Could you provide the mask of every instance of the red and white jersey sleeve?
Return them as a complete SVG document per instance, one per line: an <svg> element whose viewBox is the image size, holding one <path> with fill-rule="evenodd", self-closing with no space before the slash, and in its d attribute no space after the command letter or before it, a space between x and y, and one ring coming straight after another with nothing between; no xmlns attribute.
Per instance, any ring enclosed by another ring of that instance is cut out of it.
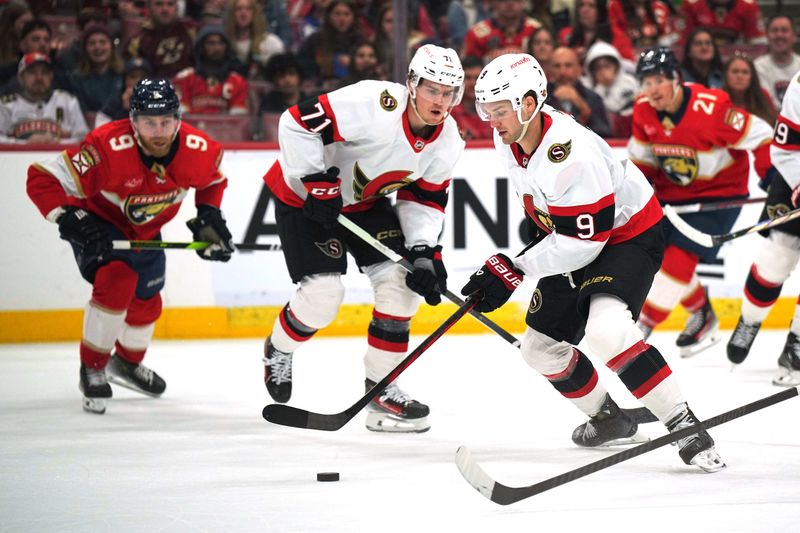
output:
<svg viewBox="0 0 800 533"><path fill-rule="evenodd" d="M776 124L774 136L770 149L772 162L790 187L794 188L800 185L800 71L793 76L786 91L782 104L781 111Z"/></svg>
<svg viewBox="0 0 800 533"><path fill-rule="evenodd" d="M635 165L617 159L606 142L565 114L545 105L543 109L544 131L540 144L531 155L525 155L517 144L507 146L496 136L495 147L505 158L511 180L527 214L547 236L513 262L527 274L542 277L575 271L591 263L606 245L624 242L646 231L661 219L662 213L651 186Z"/></svg>
<svg viewBox="0 0 800 533"><path fill-rule="evenodd" d="M452 171L464 148L456 123L450 116L426 139L416 137L410 128L407 117L408 91L403 85L389 82L367 80L312 98L292 107L282 114L279 123L280 154L276 163L267 173L264 178L271 191L283 202L296 207L302 206L306 196L301 178L338 167L345 213L367 209L380 198L397 191L397 211L408 246L419 244L435 245L441 230Z"/></svg>

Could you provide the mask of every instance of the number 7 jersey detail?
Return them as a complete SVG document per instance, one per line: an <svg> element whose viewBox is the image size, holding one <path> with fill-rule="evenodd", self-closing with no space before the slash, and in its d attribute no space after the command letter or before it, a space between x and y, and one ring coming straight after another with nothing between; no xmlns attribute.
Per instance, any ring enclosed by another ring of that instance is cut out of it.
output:
<svg viewBox="0 0 800 533"><path fill-rule="evenodd" d="M546 105L542 109L544 125L541 141L532 154L524 154L519 144L505 145L495 134L495 148L504 156L509 175L526 213L547 236L514 262L528 274L542 277L576 271L592 262L606 244L619 244L640 234L661 220L662 211L649 184L635 165L617 159L608 144L591 131L578 125L573 118Z"/></svg>

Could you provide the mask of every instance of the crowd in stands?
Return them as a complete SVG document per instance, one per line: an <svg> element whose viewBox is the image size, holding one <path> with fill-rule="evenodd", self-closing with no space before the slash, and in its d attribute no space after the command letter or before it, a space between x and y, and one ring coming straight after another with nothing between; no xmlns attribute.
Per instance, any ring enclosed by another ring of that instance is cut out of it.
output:
<svg viewBox="0 0 800 533"><path fill-rule="evenodd" d="M170 78L180 95L185 118L223 141L275 139L278 114L307 97L366 79L391 79L398 58L405 64L418 46L429 42L457 49L466 72L464 102L452 111L466 140L491 139L492 129L477 117L474 107L474 82L484 63L506 52L527 52L537 58L548 76L549 104L568 113L604 137L626 138L630 133L630 117L639 86L633 74L639 51L653 45L671 46L680 57L683 79L728 91L734 102L772 123L791 76L800 69L800 56L795 53L796 35L793 8L800 9L800 3L789 3L783 12L764 18L755 0L408 0L407 57L394 58L394 16L392 0L0 0L0 142L29 143L54 138L63 143L81 134L79 122L89 128L127 116L131 87L145 75ZM78 102L63 107L48 102L57 95L59 102ZM29 111L30 124L19 126ZM54 115L45 117L43 109L51 109Z"/></svg>

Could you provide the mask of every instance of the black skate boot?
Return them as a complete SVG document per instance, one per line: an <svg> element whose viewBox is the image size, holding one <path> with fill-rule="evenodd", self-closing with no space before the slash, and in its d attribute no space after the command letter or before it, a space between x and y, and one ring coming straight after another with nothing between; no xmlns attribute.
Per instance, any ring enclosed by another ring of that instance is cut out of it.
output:
<svg viewBox="0 0 800 533"><path fill-rule="evenodd" d="M572 434L572 440L576 445L584 447L595 447L632 444L648 440L637 435L638 424L618 407L608 393L599 412L594 415L586 422L575 429Z"/></svg>
<svg viewBox="0 0 800 533"><path fill-rule="evenodd" d="M80 375L79 388L83 395L83 409L88 412L99 414L105 413L106 407L106 399L112 398L112 390L107 380L105 369L96 370L81 364L79 374Z"/></svg>
<svg viewBox="0 0 800 533"><path fill-rule="evenodd" d="M690 357L714 345L720 340L719 331L719 322L707 298L706 304L699 310L690 317L683 332L677 338L676 343L680 350L681 357Z"/></svg>
<svg viewBox="0 0 800 533"><path fill-rule="evenodd" d="M751 323L745 322L741 316L727 345L727 355L729 360L734 364L741 364L747 357L761 325L760 323Z"/></svg>
<svg viewBox="0 0 800 533"><path fill-rule="evenodd" d="M789 332L784 348L778 360L779 369L779 373L773 380L773 384L778 386L789 387L800 385L800 340L794 333Z"/></svg>
<svg viewBox="0 0 800 533"><path fill-rule="evenodd" d="M155 372L142 364L131 363L114 354L112 356L108 365L108 379L113 383L146 395L153 397L158 397L165 391L166 385L165 381Z"/></svg>
<svg viewBox="0 0 800 533"><path fill-rule="evenodd" d="M429 412L429 407L413 399L393 382L387 386L385 390L368 404L368 412L366 422L367 429L378 432L407 432L420 433L431 429L427 419ZM366 378L365 383L366 392L370 390L376 383Z"/></svg>
<svg viewBox="0 0 800 533"><path fill-rule="evenodd" d="M264 379L265 385L269 393L273 400L279 403L287 403L291 397L292 391L292 353L282 352L274 348L271 342L271 338L269 336L265 342L263 364L264 362Z"/></svg>
<svg viewBox="0 0 800 533"><path fill-rule="evenodd" d="M685 464L697 466L706 472L713 473L726 467L724 462L714 448L714 441L704 428L700 428L699 432L680 439L676 441L679 451L679 455ZM698 420L685 403L684 410L667 423L668 431L673 432L697 424Z"/></svg>

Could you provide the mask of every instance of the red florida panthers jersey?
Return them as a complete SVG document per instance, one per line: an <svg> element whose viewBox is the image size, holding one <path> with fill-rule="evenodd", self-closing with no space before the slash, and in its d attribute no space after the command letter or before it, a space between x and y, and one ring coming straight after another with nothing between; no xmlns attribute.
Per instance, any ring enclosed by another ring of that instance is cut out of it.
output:
<svg viewBox="0 0 800 533"><path fill-rule="evenodd" d="M635 103L633 114L633 134L628 145L629 158L637 164L653 184L658 198L663 203L694 201L699 197L723 197L744 196L748 194L749 160L747 151L754 151L756 172L763 177L770 166L769 151L772 130L766 122L742 109L733 106L727 94L723 90L709 89L697 84L684 84L684 98L680 109L674 114L657 112L644 96Z"/></svg>
<svg viewBox="0 0 800 533"><path fill-rule="evenodd" d="M752 43L766 43L763 21L760 9L754 0L731 0L728 5L712 8L710 0L685 0L680 8L684 27L682 32L684 40L694 28L705 28L710 30L718 44L725 44L732 43L740 39Z"/></svg>
<svg viewBox="0 0 800 533"><path fill-rule="evenodd" d="M51 161L31 165L28 172L27 190L29 195L44 216L52 220L59 206L74 205L84 208L116 226L130 239L151 239L157 236L162 226L176 215L183 199L190 188L196 188L195 203L219 207L226 182L218 168L222 155L221 145L199 130L185 123L181 124L176 143L168 156L161 159L165 165L140 154L129 119L109 123L89 133L81 145L64 151Z"/></svg>
<svg viewBox="0 0 800 533"><path fill-rule="evenodd" d="M247 114L247 95L249 89L247 79L232 71L224 81L212 77L206 78L197 74L193 68L189 68L180 72L173 81L174 86L180 97L183 112L197 114Z"/></svg>

